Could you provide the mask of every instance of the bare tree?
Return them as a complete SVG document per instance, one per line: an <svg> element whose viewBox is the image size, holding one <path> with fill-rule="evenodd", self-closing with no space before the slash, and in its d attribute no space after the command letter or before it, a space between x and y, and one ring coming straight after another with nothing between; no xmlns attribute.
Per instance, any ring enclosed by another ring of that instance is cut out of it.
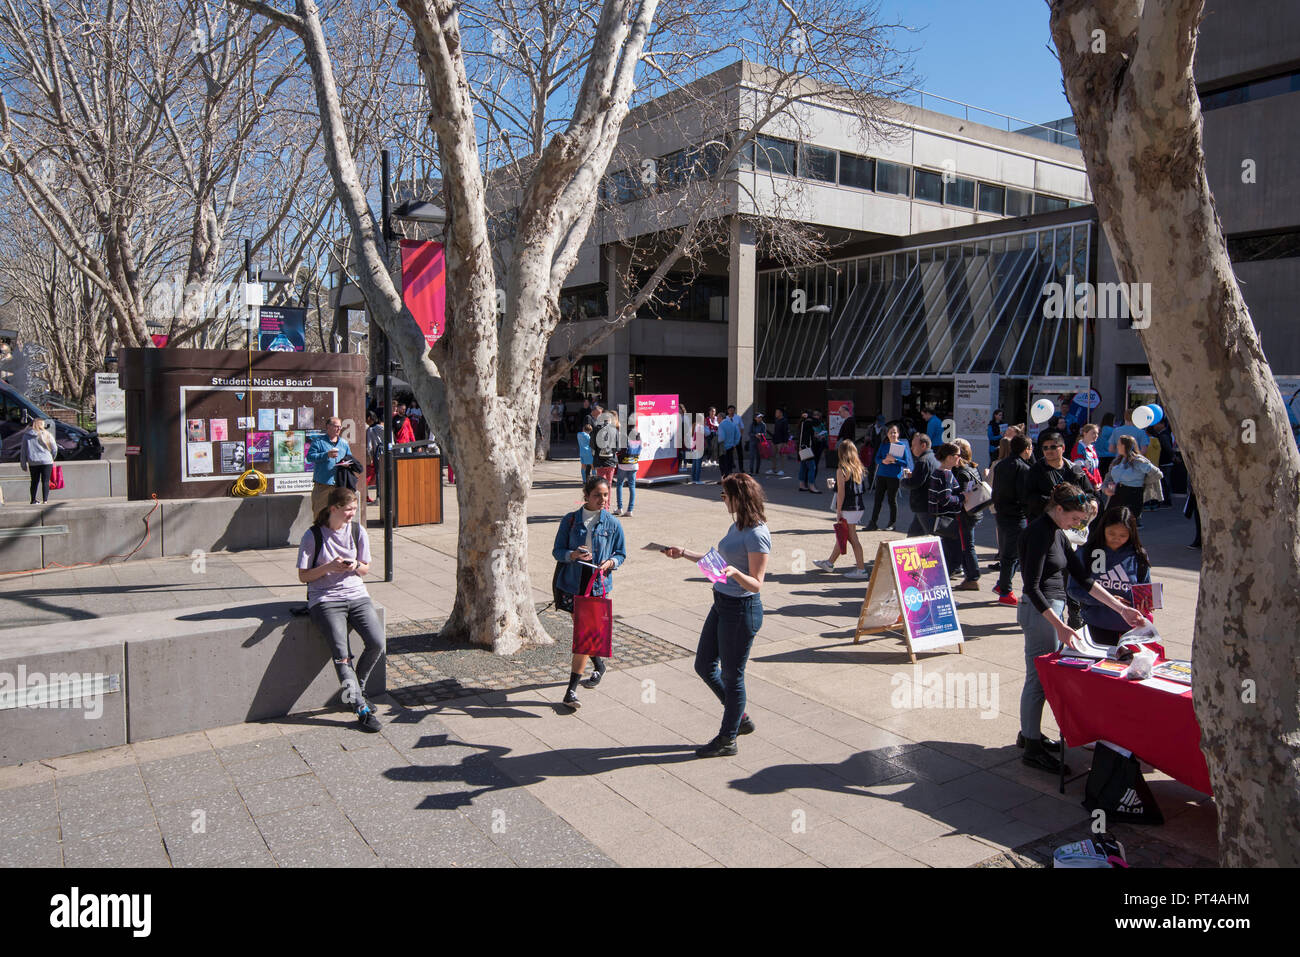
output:
<svg viewBox="0 0 1300 957"><path fill-rule="evenodd" d="M1203 0L1051 0L1051 27L1100 217L1123 281L1151 283L1150 322L1140 333L1161 398L1179 427L1179 438L1196 492L1205 537L1193 645L1194 699L1219 817L1220 860L1228 866L1300 865L1300 635L1300 462L1283 403L1234 275L1206 176L1200 106L1192 69ZM1232 468L1221 465L1229 448Z"/></svg>

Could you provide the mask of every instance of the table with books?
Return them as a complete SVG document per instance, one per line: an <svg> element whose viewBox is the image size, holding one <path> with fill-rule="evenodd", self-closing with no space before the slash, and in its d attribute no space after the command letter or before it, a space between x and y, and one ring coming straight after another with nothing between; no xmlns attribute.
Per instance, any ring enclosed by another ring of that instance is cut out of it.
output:
<svg viewBox="0 0 1300 957"><path fill-rule="evenodd" d="M1035 665L1046 696L1067 744L1075 748L1101 739L1133 752L1140 759L1190 787L1207 795L1212 793L1207 764L1199 746L1201 732L1194 713L1188 662L1164 660L1156 663L1151 679L1131 680L1119 677L1127 666L1110 660L1089 660L1057 652L1035 658Z"/></svg>

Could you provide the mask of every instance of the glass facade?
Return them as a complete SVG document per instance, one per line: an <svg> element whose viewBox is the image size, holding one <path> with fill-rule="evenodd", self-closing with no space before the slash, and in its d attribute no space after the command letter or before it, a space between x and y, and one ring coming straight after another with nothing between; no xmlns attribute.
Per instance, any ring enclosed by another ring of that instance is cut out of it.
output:
<svg viewBox="0 0 1300 957"><path fill-rule="evenodd" d="M916 168L914 172L914 198L937 203L941 203L943 199L943 182L941 173Z"/></svg>
<svg viewBox="0 0 1300 957"><path fill-rule="evenodd" d="M770 381L837 379L916 378L971 373L995 373L1008 377L1087 374L1087 318L1044 315L1044 287L1073 274L1076 286L1091 279L1092 220L1084 220L1063 226L845 260L787 273L778 270L759 273L755 339L755 379ZM809 313L808 308L823 304L832 306L829 314Z"/></svg>
<svg viewBox="0 0 1300 957"><path fill-rule="evenodd" d="M866 190L873 190L875 185L875 160L846 153L840 153L840 185Z"/></svg>
<svg viewBox="0 0 1300 957"><path fill-rule="evenodd" d="M910 195L910 167L881 161L876 162L876 192L904 195Z"/></svg>

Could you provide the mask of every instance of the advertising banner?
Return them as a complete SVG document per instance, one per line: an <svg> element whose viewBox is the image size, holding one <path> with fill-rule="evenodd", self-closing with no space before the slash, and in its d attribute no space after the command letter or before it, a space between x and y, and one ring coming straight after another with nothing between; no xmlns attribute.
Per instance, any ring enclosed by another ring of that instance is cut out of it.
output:
<svg viewBox="0 0 1300 957"><path fill-rule="evenodd" d="M401 240L403 300L425 336L426 342L430 347L442 336L445 326L446 269L443 244L431 241Z"/></svg>
<svg viewBox="0 0 1300 957"><path fill-rule="evenodd" d="M305 327L306 309L301 307L265 306L260 308L259 325L258 348L263 351L282 352L305 352Z"/></svg>
<svg viewBox="0 0 1300 957"><path fill-rule="evenodd" d="M986 462L988 443L987 427L997 402L997 376L990 374L958 375L954 377L954 421L956 435L967 440L971 445L977 461Z"/></svg>
<svg viewBox="0 0 1300 957"><path fill-rule="evenodd" d="M828 406L828 448L833 450L836 446L839 432L845 420L854 415L854 404L852 400L830 400Z"/></svg>
<svg viewBox="0 0 1300 957"><path fill-rule="evenodd" d="M1048 399L1056 406L1055 414L1063 415L1075 426L1089 419L1088 410L1082 405L1074 401L1076 396L1089 393L1091 389L1091 377L1044 376L1030 378L1028 404L1031 409L1038 399ZM1046 428L1047 423L1034 423L1031 416L1026 420L1030 437L1036 443L1039 433Z"/></svg>
<svg viewBox="0 0 1300 957"><path fill-rule="evenodd" d="M96 373L95 378L96 408L96 431L100 436L125 434L126 427L125 410L125 392L119 388L118 373Z"/></svg>
<svg viewBox="0 0 1300 957"><path fill-rule="evenodd" d="M635 399L636 422L635 427L641 436L642 446L637 473L639 479L663 478L677 475L677 443L679 416L679 395L638 395Z"/></svg>
<svg viewBox="0 0 1300 957"><path fill-rule="evenodd" d="M903 623L913 652L963 643L963 638L942 552L941 541L937 536L892 541L887 543L890 556L890 565L902 604Z"/></svg>

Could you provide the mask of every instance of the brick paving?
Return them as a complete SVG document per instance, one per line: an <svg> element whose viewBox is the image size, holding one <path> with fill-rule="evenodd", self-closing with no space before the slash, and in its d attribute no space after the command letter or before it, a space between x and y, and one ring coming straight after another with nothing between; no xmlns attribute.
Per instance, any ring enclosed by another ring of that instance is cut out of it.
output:
<svg viewBox="0 0 1300 957"><path fill-rule="evenodd" d="M808 570L833 541L826 499L795 494L793 480L764 477L773 547L764 594L765 618L747 669L749 709L759 728L732 758L698 761L693 748L716 734L721 707L693 672L691 658L708 601L708 585L695 568L638 550L647 538L699 547L715 543L729 524L712 487L641 488L636 517L623 520L630 559L615 575L616 659L600 688L580 691L583 707L575 714L559 706L567 664L567 617L542 615L558 643L508 659L437 643L436 626L451 611L456 551L455 495L446 495L447 524L398 531L395 582L385 584L377 562L367 587L388 614L393 696L382 707L383 734L362 735L345 715L323 714L216 730L0 770L0 865L169 863L179 866L242 862L264 865L350 864L734 866L1019 866L1046 862L1053 847L1088 835L1080 777L1058 795L1055 777L1023 767L1014 743L1024 662L1015 616L984 591L957 593L967 652L921 655L923 671L986 677L996 693L983 709L903 707L891 692L914 672L895 637L853 644L850 636L866 583ZM189 561L165 560L12 582L0 609L24 620L91 619L160 602L212 603L214 595L300 599L291 549L207 556L207 577L193 575ZM1167 823L1121 837L1135 866L1196 866L1217 856L1214 802L1157 772L1146 773ZM1191 528L1172 509L1146 517L1143 535L1170 607L1157 619L1170 654L1186 658L1197 585L1197 554L1182 548ZM539 465L531 501L529 570L538 604L549 600L554 525L580 501L572 462ZM991 560L991 528L984 522L975 534L982 561ZM868 558L879 541L895 534L862 534ZM206 811L207 832L193 832L195 810ZM117 603L120 588L128 589L132 607Z"/></svg>

